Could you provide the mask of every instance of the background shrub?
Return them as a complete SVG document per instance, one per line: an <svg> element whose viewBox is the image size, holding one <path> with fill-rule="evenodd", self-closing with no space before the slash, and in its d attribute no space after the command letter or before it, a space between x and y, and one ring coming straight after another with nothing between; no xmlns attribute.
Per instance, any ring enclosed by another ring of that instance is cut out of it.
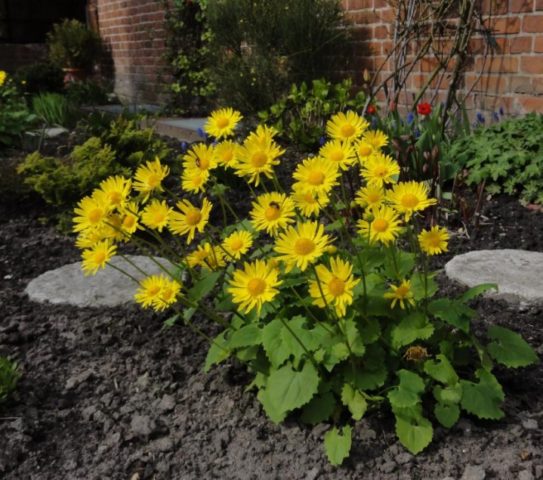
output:
<svg viewBox="0 0 543 480"><path fill-rule="evenodd" d="M34 64L20 68L15 75L16 82L19 84L22 91L28 94L33 95L38 93L49 92L61 93L64 88L64 80L63 82L64 73L60 67L50 62L44 62Z"/></svg>
<svg viewBox="0 0 543 480"><path fill-rule="evenodd" d="M64 127L70 127L74 125L77 119L79 112L75 106L66 96L56 93L47 92L36 95L32 100L32 109L39 119L47 126L51 126L56 125Z"/></svg>

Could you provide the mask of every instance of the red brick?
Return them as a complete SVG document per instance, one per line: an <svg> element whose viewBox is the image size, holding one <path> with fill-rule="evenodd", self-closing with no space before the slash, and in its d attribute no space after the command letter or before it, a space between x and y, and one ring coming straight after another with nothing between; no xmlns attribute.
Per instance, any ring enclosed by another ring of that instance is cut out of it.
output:
<svg viewBox="0 0 543 480"><path fill-rule="evenodd" d="M487 57L489 58L478 57L475 62L475 71L483 71L493 73L514 73L518 71L519 63L518 59L514 56L496 56L492 57Z"/></svg>
<svg viewBox="0 0 543 480"><path fill-rule="evenodd" d="M520 17L513 17L509 16L505 17L492 18L484 23L496 34L512 34L519 33L520 29Z"/></svg>
<svg viewBox="0 0 543 480"><path fill-rule="evenodd" d="M506 48L506 53L532 53L532 37L515 37L509 39L508 44Z"/></svg>
<svg viewBox="0 0 543 480"><path fill-rule="evenodd" d="M543 98L539 97L518 97L517 100L520 105L524 111L524 113L528 113L532 112L543 113Z"/></svg>
<svg viewBox="0 0 543 480"><path fill-rule="evenodd" d="M508 14L508 4L507 0L482 0L482 11L486 13L490 13L494 15L504 14Z"/></svg>
<svg viewBox="0 0 543 480"><path fill-rule="evenodd" d="M348 9L351 10L368 9L373 7L373 0L347 0L348 5Z"/></svg>
<svg viewBox="0 0 543 480"><path fill-rule="evenodd" d="M512 13L533 12L534 8L534 0L511 0L510 10Z"/></svg>
<svg viewBox="0 0 543 480"><path fill-rule="evenodd" d="M538 33L543 32L543 15L526 15L523 20L523 31L527 33Z"/></svg>
<svg viewBox="0 0 543 480"><path fill-rule="evenodd" d="M543 10L543 0L536 0L535 5L535 9L536 11L540 11Z"/></svg>
<svg viewBox="0 0 543 480"><path fill-rule="evenodd" d="M527 76L516 76L511 79L511 87L510 89L512 93L523 94L531 94L533 91L533 87L531 77Z"/></svg>
<svg viewBox="0 0 543 480"><path fill-rule="evenodd" d="M524 73L529 73L534 74L543 75L543 56L521 56L521 71Z"/></svg>
<svg viewBox="0 0 543 480"><path fill-rule="evenodd" d="M534 38L534 43L533 52L536 53L543 53L543 36L538 36Z"/></svg>
<svg viewBox="0 0 543 480"><path fill-rule="evenodd" d="M465 83L466 89L478 92L485 92L495 94L508 92L509 84L508 77L503 75L484 75L480 76L475 74L468 74L465 78Z"/></svg>
<svg viewBox="0 0 543 480"><path fill-rule="evenodd" d="M373 34L375 39L388 39L389 37L389 29L390 28L385 25L381 25L374 27L374 32Z"/></svg>

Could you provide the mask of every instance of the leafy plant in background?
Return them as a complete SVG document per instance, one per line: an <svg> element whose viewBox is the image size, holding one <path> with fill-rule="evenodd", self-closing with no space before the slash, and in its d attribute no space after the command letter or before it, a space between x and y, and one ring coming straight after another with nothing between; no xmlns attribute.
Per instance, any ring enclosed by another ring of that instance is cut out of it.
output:
<svg viewBox="0 0 543 480"><path fill-rule="evenodd" d="M77 81L71 82L67 85L65 90L68 100L74 104L80 106L104 105L110 103L108 92L108 89L100 82L93 80L87 80L83 81Z"/></svg>
<svg viewBox="0 0 543 480"><path fill-rule="evenodd" d="M20 376L16 362L10 361L7 357L0 356L0 404L6 401L8 397L15 389Z"/></svg>
<svg viewBox="0 0 543 480"><path fill-rule="evenodd" d="M311 81L311 86L304 82L299 85L292 85L290 92L265 111L260 112L258 116L262 122L269 124L278 130L280 136L286 140L292 145L296 145L304 150L315 149L325 134L326 122L333 113L349 109L361 112L365 104L365 95L362 91L352 96L352 81L348 78L339 83L334 84L324 79L319 79Z"/></svg>
<svg viewBox="0 0 543 480"><path fill-rule="evenodd" d="M30 112L24 99L17 89L12 80L5 71L0 71L0 146L12 146L20 142L24 132L29 129L37 118Z"/></svg>
<svg viewBox="0 0 543 480"><path fill-rule="evenodd" d="M207 0L174 0L163 2L166 12L166 28L167 32L166 43L167 50L166 57L171 67L174 80L170 85L171 98L169 107L180 114L199 114L207 108L208 102L215 92L215 86L209 71L210 43L211 36L207 25L206 14Z"/></svg>
<svg viewBox="0 0 543 480"><path fill-rule="evenodd" d="M421 212L436 203L422 182L399 181L400 165L382 150L389 140L383 132L369 129L369 122L352 111L337 113L326 124L329 139L317 156L307 157L296 165L290 188L280 182L275 170L285 152L276 142L276 130L262 124L243 139L233 136L241 115L231 109L222 109L209 116L205 129L213 143L195 143L183 157L182 191L170 192L166 186L170 169L157 160L138 167L133 177L111 177L78 203L73 220L85 275L105 267L121 245L130 241L157 262L163 273L134 280L137 285L135 300L145 308L163 311L171 307L177 311L166 324L180 320L211 343L205 364L206 370L232 356L245 363L253 376L252 387L269 418L277 424L293 414L309 425L330 421L334 425L324 436L324 446L331 464L339 465L350 452L353 423L380 406L389 406L395 419L398 439L414 455L428 446L433 436L432 419L449 429L458 421L462 410L483 419L503 419L504 390L492 372L496 363L513 368L524 367L537 361L537 355L517 333L493 324L488 330L488 342L476 337L470 324L476 313L467 302L494 286L482 284L455 298L439 298L433 273L428 271L428 258L447 250L448 232L440 226L424 226ZM216 182L222 169L245 179L252 194L251 205L233 204L228 186ZM202 332L195 314L198 310L223 327L213 340ZM351 177L361 177L362 187L351 191ZM221 206L223 224L219 226L221 215L215 215L216 204ZM157 255L167 258L167 262L156 261Z"/></svg>
<svg viewBox="0 0 543 480"><path fill-rule="evenodd" d="M72 104L66 96L56 93L40 93L32 98L32 108L37 117L43 122L45 126L51 126L72 127L76 122L79 113L74 104Z"/></svg>
<svg viewBox="0 0 543 480"><path fill-rule="evenodd" d="M208 0L206 14L212 36L210 50L213 55L209 65L221 100L245 112L254 113L269 107L288 92L292 83L310 82L314 79L330 75L338 64L344 69L349 52L349 44L343 22L343 11L338 0L301 0L294 2L287 0L268 1L264 0Z"/></svg>
<svg viewBox="0 0 543 480"><path fill-rule="evenodd" d="M63 78L64 74L62 70L59 66L49 62L43 62L30 65L18 69L15 75L15 80L21 90L25 93L32 95L48 92L58 93L62 93L64 88L64 83Z"/></svg>
<svg viewBox="0 0 543 480"><path fill-rule="evenodd" d="M522 118L510 119L494 125L477 129L470 135L460 138L452 143L448 156L457 163L458 168L467 170L466 181L470 184L484 184L487 191L494 194L499 193L505 193L519 196L525 202L543 203L543 116L533 113Z"/></svg>

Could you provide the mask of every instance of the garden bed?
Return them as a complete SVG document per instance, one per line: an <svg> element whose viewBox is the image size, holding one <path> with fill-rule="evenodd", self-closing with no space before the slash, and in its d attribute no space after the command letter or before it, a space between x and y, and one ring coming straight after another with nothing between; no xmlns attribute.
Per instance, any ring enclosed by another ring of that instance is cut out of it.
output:
<svg viewBox="0 0 543 480"><path fill-rule="evenodd" d="M59 235L53 228L39 221L49 213L33 203L0 206L0 325L0 354L9 354L19 361L23 374L15 395L0 411L0 477L7 479L126 479L259 478L318 479L347 478L390 479L403 478L442 479L447 477L472 479L489 478L543 478L543 365L512 371L496 370L506 392L505 419L492 423L465 417L448 432L437 425L433 442L423 453L413 457L395 438L392 414L385 411L369 413L356 426L351 457L339 468L330 467L323 452L322 437L327 425L310 428L289 420L279 426L269 422L253 393L243 391L250 380L243 368L230 361L206 374L202 371L207 345L180 324L164 331L161 324L168 314L158 315L134 307L99 309L32 304L23 292L28 282L42 272L80 259L72 239ZM458 233L450 243L451 253L438 259L443 264L451 255L476 249L515 248L543 251L543 214L525 209L514 200L502 196L485 204L480 229L470 238ZM501 324L520 333L541 355L543 311L539 307L511 306L499 301L483 299L475 303L480 319L475 321L476 331L486 324ZM449 292L458 288L441 278L442 289ZM203 327L210 333L219 333L205 322ZM458 226L451 220L451 230Z"/></svg>

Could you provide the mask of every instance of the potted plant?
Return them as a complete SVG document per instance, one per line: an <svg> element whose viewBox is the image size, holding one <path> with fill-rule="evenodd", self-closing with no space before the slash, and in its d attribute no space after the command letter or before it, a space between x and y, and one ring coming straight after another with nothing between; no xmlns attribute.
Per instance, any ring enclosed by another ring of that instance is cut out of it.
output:
<svg viewBox="0 0 543 480"><path fill-rule="evenodd" d="M61 67L65 73L64 80L66 84L77 80L83 80L90 71L100 54L101 48L101 42L100 38L96 33L89 29L82 23L73 19L67 19L62 22L54 25L52 31L48 33L47 40L50 60Z"/></svg>

